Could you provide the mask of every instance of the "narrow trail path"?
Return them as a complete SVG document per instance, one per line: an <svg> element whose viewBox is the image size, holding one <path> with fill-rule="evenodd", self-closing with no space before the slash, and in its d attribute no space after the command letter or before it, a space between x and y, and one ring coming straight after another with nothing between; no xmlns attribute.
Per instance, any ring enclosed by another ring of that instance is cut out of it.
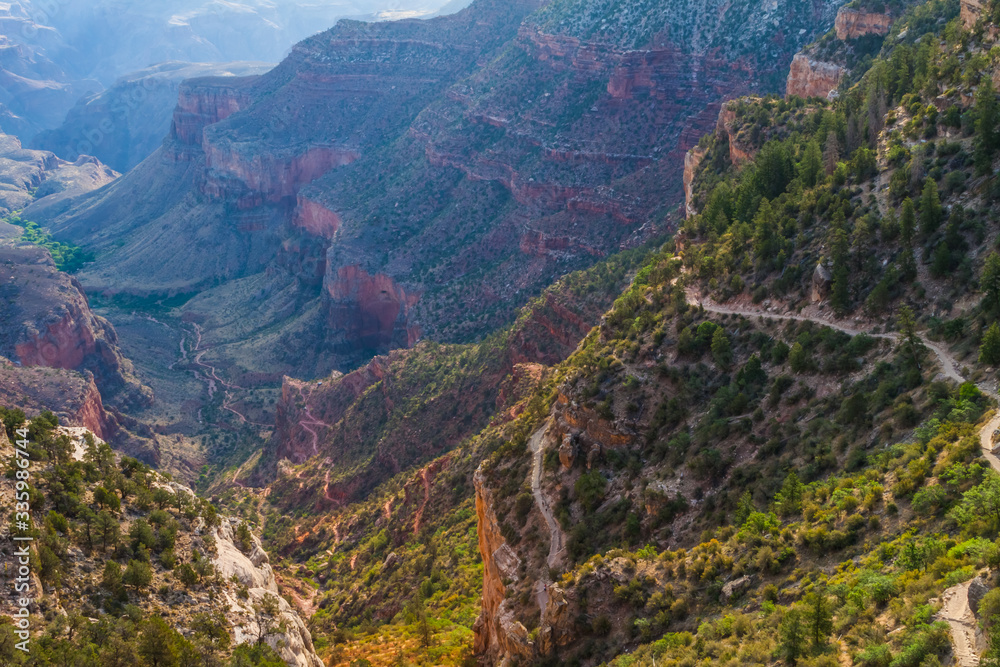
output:
<svg viewBox="0 0 1000 667"><path fill-rule="evenodd" d="M901 340L899 333L875 333L851 327L823 317L804 315L771 313L762 309L743 306L723 306L715 303L709 299L700 297L692 290L687 291L687 300L693 305L702 307L706 311L721 314L733 314L748 317L760 317L776 320L786 320L809 322L820 324L853 336L863 334L897 343ZM924 332L918 332L919 336L924 345L932 352L939 362L941 374L958 383L967 382L959 370L959 364L943 345L930 340ZM995 471L1000 472L1000 459L992 451L992 432L1000 426L1000 410L997 415L981 428L980 435L983 456ZM1000 400L996 386L991 386L981 382L979 389L996 400Z"/></svg>
<svg viewBox="0 0 1000 667"><path fill-rule="evenodd" d="M980 660L976 646L975 634L977 627L977 621L969 606L968 594L970 582L966 582L946 590L942 599L944 606L936 616L949 624L953 640L954 664L960 667L978 667Z"/></svg>
<svg viewBox="0 0 1000 667"><path fill-rule="evenodd" d="M304 413L305 417L299 420L298 424L304 430L309 433L312 439L312 446L313 456L317 456L319 453L318 447L319 437L315 427L329 428L329 424L316 418L312 415L310 407L302 387L298 389L299 397L302 401L304 405Z"/></svg>
<svg viewBox="0 0 1000 667"><path fill-rule="evenodd" d="M242 388L226 381L219 376L216 367L202 361L202 357L208 352L208 348L202 349L202 331L198 323L193 323L196 338L192 351L194 355L192 362L204 370L203 374L193 370L195 377L206 382L209 400L213 398L219 386L223 392L223 399L222 408L238 417L241 422L267 428L272 425L252 421L244 414L232 406L234 402L230 390L242 390ZM185 338L181 340L182 361L186 359L186 353L184 349Z"/></svg>
<svg viewBox="0 0 1000 667"><path fill-rule="evenodd" d="M531 487L534 500L550 531L550 548L547 560L548 568L555 568L560 562L565 551L565 539L562 530L552 512L547 499L541 491L541 478L544 450L542 444L545 436L552 422L550 417L530 438L528 444L533 456L531 476ZM541 580L535 582L535 591L538 604L544 615L548 600L548 573L546 572Z"/></svg>
<svg viewBox="0 0 1000 667"><path fill-rule="evenodd" d="M423 501L415 513L414 526L413 530L415 534L419 533L423 516L430 498L431 484L429 466L423 469L420 474L424 493Z"/></svg>

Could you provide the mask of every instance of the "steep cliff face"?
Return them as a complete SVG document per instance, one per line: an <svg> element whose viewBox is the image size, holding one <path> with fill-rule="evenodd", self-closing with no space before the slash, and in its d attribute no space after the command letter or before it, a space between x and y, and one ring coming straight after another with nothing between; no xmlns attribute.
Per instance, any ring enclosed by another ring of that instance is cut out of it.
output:
<svg viewBox="0 0 1000 667"><path fill-rule="evenodd" d="M280 594L276 579L268 557L257 537L253 535L252 544L248 556L236 546L234 539L235 528L238 522L230 519L223 519L218 527L214 527L211 532L217 549L213 564L222 580L246 587L246 595L231 586L222 592L226 608L226 618L230 625L234 643L239 644L257 641L261 631L253 606L268 596L275 598L278 604L278 621L284 625L284 631L267 634L265 642L274 648L290 667L324 667L324 663L315 652L310 632L299 615Z"/></svg>
<svg viewBox="0 0 1000 667"><path fill-rule="evenodd" d="M492 494L485 484L481 474L478 470L474 478L479 547L484 566L482 598L482 609L475 625L475 652L486 659L490 664L503 664L508 661L531 660L535 654L533 643L529 639L525 626L517 620L506 597L507 584L519 581L518 569L521 561L503 538L494 508Z"/></svg>
<svg viewBox="0 0 1000 667"><path fill-rule="evenodd" d="M686 217L691 217L695 212L692 206L692 200L693 194L692 185L698 170L706 153L705 150L699 147L694 147L685 154L685 158L683 179L685 199L685 211Z"/></svg>
<svg viewBox="0 0 1000 667"><path fill-rule="evenodd" d="M332 331L342 332L347 346L376 351L386 351L393 348L410 347L420 337L420 328L410 321L410 311L419 298L419 294L408 293L390 277L384 274L370 275L359 266L343 266L333 275L327 272L324 285L326 294L325 307L328 325Z"/></svg>
<svg viewBox="0 0 1000 667"><path fill-rule="evenodd" d="M833 63L817 61L805 54L796 54L792 62L787 82L786 91L787 96L797 96L805 98L814 97L826 98L837 89L846 72L846 68Z"/></svg>
<svg viewBox="0 0 1000 667"><path fill-rule="evenodd" d="M887 35L894 19L889 14L872 12L856 9L843 8L838 12L835 24L836 37L843 41L859 38L868 35Z"/></svg>
<svg viewBox="0 0 1000 667"><path fill-rule="evenodd" d="M78 283L67 275L57 270L48 251L37 247L9 247L0 247L0 274L3 278L0 291L10 304L0 325L0 354L25 366L39 366L89 372L106 399L112 397L121 405L145 405L151 398L151 392L132 379L131 364L123 358L117 346L117 334L109 322L93 313Z"/></svg>

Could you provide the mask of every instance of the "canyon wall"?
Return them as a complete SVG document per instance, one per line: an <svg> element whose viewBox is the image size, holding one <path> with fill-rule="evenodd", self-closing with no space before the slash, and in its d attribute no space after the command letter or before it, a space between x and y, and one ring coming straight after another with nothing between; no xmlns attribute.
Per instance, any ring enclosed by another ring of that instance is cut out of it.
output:
<svg viewBox="0 0 1000 667"><path fill-rule="evenodd" d="M483 583L481 612L473 628L475 633L474 646L475 653L495 665L521 660L530 661L535 658L535 647L529 639L527 629L515 617L511 603L506 597L506 583L519 581L518 571L521 561L503 538L495 512L492 494L486 484L480 471L474 477L478 543L483 562Z"/></svg>
<svg viewBox="0 0 1000 667"><path fill-rule="evenodd" d="M10 304L4 319L0 324L0 354L25 366L39 366L88 372L105 397L114 397L119 404L137 406L149 404L153 395L132 378L131 364L124 359L117 346L117 335L110 323L92 312L80 286L73 278L57 270L48 251L38 247L0 247L0 274L3 278L0 293Z"/></svg>
<svg viewBox="0 0 1000 667"><path fill-rule="evenodd" d="M62 424L87 428L103 439L108 440L119 434L119 425L117 419L105 409L102 398L91 374L41 367L28 367L0 356L0 405L10 408L19 408L31 417L49 409L58 416Z"/></svg>
<svg viewBox="0 0 1000 667"><path fill-rule="evenodd" d="M694 147L685 154L685 160L683 178L685 198L685 215L689 218L696 213L693 207L693 191L692 186L697 173L706 153L705 149L698 147Z"/></svg>

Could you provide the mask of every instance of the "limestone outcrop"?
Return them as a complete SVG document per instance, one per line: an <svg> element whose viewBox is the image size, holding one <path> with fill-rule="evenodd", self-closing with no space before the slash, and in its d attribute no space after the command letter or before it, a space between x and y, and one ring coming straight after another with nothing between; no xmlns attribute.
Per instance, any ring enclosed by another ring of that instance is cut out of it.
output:
<svg viewBox="0 0 1000 667"><path fill-rule="evenodd" d="M227 589L224 594L229 610L228 616L235 644L257 641L261 631L253 606L269 596L273 597L278 604L280 625L278 631L267 634L264 640L292 667L323 667L324 664L315 651L310 633L299 615L280 594L274 573L258 538L254 535L249 555L243 553L234 542L235 520L223 519L220 525L212 530L218 552L212 563L222 579L228 581L233 579L246 588L248 595L244 600L235 590Z"/></svg>

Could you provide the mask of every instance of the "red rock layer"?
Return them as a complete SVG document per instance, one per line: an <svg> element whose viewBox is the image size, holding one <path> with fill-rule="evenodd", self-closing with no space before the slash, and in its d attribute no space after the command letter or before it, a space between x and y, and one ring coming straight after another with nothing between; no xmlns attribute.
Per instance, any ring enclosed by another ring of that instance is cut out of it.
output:
<svg viewBox="0 0 1000 667"><path fill-rule="evenodd" d="M306 198L300 195L297 199L297 205L292 224L304 230L309 234L329 240L333 238L342 223L339 214L319 203Z"/></svg>
<svg viewBox="0 0 1000 667"><path fill-rule="evenodd" d="M327 326L334 331L342 332L347 339L363 349L376 350L386 350L395 347L408 347L414 344L420 335L420 329L409 322L409 312L419 299L419 294L409 293L386 274L369 275L362 267L353 265L338 268L335 274L326 276L324 288L326 293L325 305Z"/></svg>
<svg viewBox="0 0 1000 667"><path fill-rule="evenodd" d="M295 197L301 187L310 183L331 169L349 164L358 158L358 152L330 147L313 147L300 154L281 156L271 153L242 154L232 146L219 146L206 142L204 148L208 173L201 189L204 194L217 199L237 199L241 208L254 208L266 202L276 203L286 198Z"/></svg>
<svg viewBox="0 0 1000 667"><path fill-rule="evenodd" d="M5 266L0 273L0 284L18 316L0 324L0 342L7 342L0 349L0 353L27 366L34 366L90 372L102 392L107 396L125 390L131 397L127 401L147 402L151 397L148 390L126 378L122 358L117 347L117 336L111 324L92 312L79 284L73 279L57 270L48 251L38 247L0 248L0 262Z"/></svg>
<svg viewBox="0 0 1000 667"><path fill-rule="evenodd" d="M222 77L216 78L193 79L182 84L180 88L177 106L174 113L170 134L170 138L176 143L186 146L202 146L204 128L221 121L249 105L248 86L257 77Z"/></svg>

